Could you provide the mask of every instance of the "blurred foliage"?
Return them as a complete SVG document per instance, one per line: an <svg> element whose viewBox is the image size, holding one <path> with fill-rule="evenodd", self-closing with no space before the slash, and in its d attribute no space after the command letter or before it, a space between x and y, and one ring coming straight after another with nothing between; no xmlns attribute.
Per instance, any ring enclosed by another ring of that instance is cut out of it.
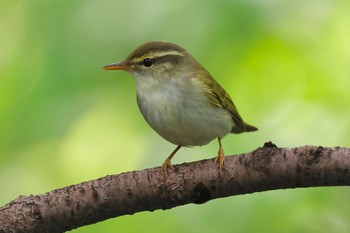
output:
<svg viewBox="0 0 350 233"><path fill-rule="evenodd" d="M38 194L56 188L110 174L160 165L174 147L160 137L147 126L137 108L134 82L127 73L101 71L100 66L125 58L130 51L143 42L153 40L166 40L180 44L191 52L229 92L246 121L259 127L259 131L255 133L227 136L223 142L227 154L247 152L270 140L283 148L310 144L328 146L350 146L350 65L350 13L350 3L346 1L319 0L301 1L284 0L214 1L127 1L1 0L0 8L0 206L21 195ZM273 191L220 199L199 206L189 205L166 211L145 212L113 219L90 226L83 227L71 232L202 232L348 232L350 228L349 188L312 188L306 189ZM207 146L181 150L174 159L174 163L214 157L218 146L213 142Z"/></svg>

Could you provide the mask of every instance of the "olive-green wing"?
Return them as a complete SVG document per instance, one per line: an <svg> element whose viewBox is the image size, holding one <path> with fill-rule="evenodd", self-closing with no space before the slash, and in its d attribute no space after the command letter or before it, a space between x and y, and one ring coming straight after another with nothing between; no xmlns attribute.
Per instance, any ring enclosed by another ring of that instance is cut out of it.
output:
<svg viewBox="0 0 350 233"><path fill-rule="evenodd" d="M244 122L238 111L231 98L228 94L215 80L208 72L204 72L206 73L199 74L207 77L204 81L206 87L207 85L206 93L209 99L210 103L216 106L225 110L231 115L234 122L234 125L231 132L234 133L240 133L246 131L245 123Z"/></svg>

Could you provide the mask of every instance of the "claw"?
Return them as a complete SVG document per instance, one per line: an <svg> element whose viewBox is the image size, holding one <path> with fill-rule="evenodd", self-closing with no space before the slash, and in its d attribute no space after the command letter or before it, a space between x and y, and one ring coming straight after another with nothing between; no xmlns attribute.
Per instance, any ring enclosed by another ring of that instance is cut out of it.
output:
<svg viewBox="0 0 350 233"><path fill-rule="evenodd" d="M167 175L167 169L168 167L173 170L174 170L174 169L171 163L171 160L176 153L181 147L182 146L178 146L168 157L164 162L162 165L161 170L161 171L165 173L166 177Z"/></svg>
<svg viewBox="0 0 350 233"><path fill-rule="evenodd" d="M221 140L222 139L218 138L219 145L219 149L217 157L215 159L214 164L219 163L219 168L220 176L222 175L222 171L224 164L224 157L225 159L224 150L222 148Z"/></svg>
<svg viewBox="0 0 350 233"><path fill-rule="evenodd" d="M218 152L218 154L216 158L215 159L214 163L218 163L219 164L220 174L221 175L222 175L222 171L224 164L224 158L225 158L223 149L221 147Z"/></svg>
<svg viewBox="0 0 350 233"><path fill-rule="evenodd" d="M162 165L161 170L161 171L165 173L166 177L167 175L167 168L169 168L173 170L174 170L174 169L171 163L171 159L167 158Z"/></svg>

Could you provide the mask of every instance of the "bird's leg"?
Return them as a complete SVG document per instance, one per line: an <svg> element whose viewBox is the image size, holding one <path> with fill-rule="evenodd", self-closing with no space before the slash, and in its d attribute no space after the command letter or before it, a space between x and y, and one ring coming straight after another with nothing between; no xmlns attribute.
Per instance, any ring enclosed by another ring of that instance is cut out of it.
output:
<svg viewBox="0 0 350 233"><path fill-rule="evenodd" d="M219 138L218 136L219 147L218 154L216 158L215 159L214 163L219 163L220 175L222 174L222 169L224 165L224 151L222 147L221 140L220 136Z"/></svg>
<svg viewBox="0 0 350 233"><path fill-rule="evenodd" d="M177 146L175 150L169 155L162 165L161 169L167 176L167 169L169 166L172 170L173 168L173 166L171 164L171 160L173 157L181 147L182 146Z"/></svg>

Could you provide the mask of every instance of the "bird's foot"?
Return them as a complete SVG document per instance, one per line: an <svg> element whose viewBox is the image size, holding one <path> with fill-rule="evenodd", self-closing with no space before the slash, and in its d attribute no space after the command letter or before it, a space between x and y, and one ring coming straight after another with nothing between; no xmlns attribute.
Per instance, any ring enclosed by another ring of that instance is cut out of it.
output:
<svg viewBox="0 0 350 233"><path fill-rule="evenodd" d="M167 168L169 168L173 170L174 170L174 169L171 163L171 159L167 158L162 165L161 170L162 171L164 172L167 177Z"/></svg>
<svg viewBox="0 0 350 233"><path fill-rule="evenodd" d="M220 175L222 175L222 171L224 164L224 159L225 157L224 152L222 148L220 148L218 152L218 154L216 158L215 159L214 163L219 163Z"/></svg>

